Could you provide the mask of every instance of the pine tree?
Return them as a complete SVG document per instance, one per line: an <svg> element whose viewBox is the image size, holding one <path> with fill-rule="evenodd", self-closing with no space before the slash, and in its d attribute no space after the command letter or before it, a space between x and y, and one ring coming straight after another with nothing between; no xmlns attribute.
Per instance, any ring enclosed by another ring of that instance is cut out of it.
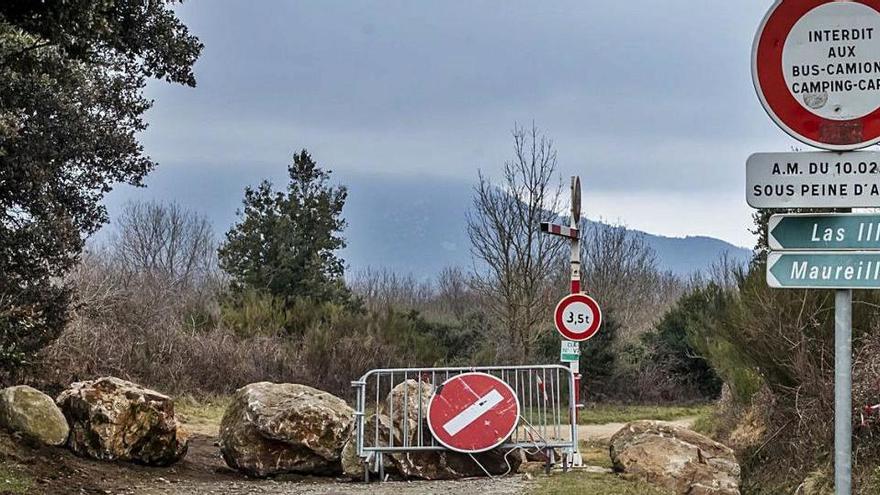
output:
<svg viewBox="0 0 880 495"><path fill-rule="evenodd" d="M330 172L321 170L305 149L293 156L293 162L288 168L290 180L286 192L275 192L270 181L264 181L255 189L250 187L246 189L239 221L226 235L226 239L219 251L220 265L233 279L233 292L253 290L279 298L288 303L298 299L306 299L318 302L348 302L350 295L343 282L344 262L336 253L346 245L341 233L347 224L341 215L347 196L347 188L329 185Z"/></svg>

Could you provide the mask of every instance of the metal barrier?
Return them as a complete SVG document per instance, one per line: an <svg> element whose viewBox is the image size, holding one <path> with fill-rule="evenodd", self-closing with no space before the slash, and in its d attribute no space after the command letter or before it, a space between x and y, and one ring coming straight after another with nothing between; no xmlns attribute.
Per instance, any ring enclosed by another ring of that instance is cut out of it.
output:
<svg viewBox="0 0 880 495"><path fill-rule="evenodd" d="M365 464L365 481L369 481L371 469L384 481L384 455L411 452L448 450L431 436L426 419L429 399L436 388L450 378L464 373L479 372L494 375L510 385L520 402L520 417L514 432L498 449L540 449L546 453L548 466L556 462L555 453L560 452L564 469L579 461L574 376L568 367L557 365L540 366L514 366L378 369L369 371L359 380L351 382L356 393L355 420L357 454ZM368 414L383 414L391 424L382 424L381 418L373 417L368 426Z"/></svg>

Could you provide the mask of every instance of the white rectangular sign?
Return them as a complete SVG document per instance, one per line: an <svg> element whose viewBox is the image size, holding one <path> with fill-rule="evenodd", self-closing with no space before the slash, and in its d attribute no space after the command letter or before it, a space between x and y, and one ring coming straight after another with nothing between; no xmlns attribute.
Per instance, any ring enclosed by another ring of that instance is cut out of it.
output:
<svg viewBox="0 0 880 495"><path fill-rule="evenodd" d="M746 196L748 204L755 208L827 208L880 207L880 152L857 151L844 153L828 152L759 153L750 156L747 162Z"/></svg>
<svg viewBox="0 0 880 495"><path fill-rule="evenodd" d="M561 345L560 362L578 362L580 357L580 352L579 343L574 341L562 340Z"/></svg>

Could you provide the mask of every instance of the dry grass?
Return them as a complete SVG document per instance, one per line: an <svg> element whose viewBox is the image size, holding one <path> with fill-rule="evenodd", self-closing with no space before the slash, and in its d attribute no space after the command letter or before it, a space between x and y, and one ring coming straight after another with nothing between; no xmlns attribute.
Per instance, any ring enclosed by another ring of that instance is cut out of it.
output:
<svg viewBox="0 0 880 495"><path fill-rule="evenodd" d="M571 471L567 473L555 473L548 477L540 477L532 493L544 495L672 495L671 492L657 488L644 482L624 479L615 474L602 474Z"/></svg>
<svg viewBox="0 0 880 495"><path fill-rule="evenodd" d="M191 396L187 396L175 401L175 412L178 418L189 432L210 436L217 436L219 432L219 425L231 399L229 396L215 396L200 400L195 399Z"/></svg>
<svg viewBox="0 0 880 495"><path fill-rule="evenodd" d="M584 463L588 465L610 469L612 468L612 464L609 452L609 447L607 443L593 442L580 442L580 450Z"/></svg>
<svg viewBox="0 0 880 495"><path fill-rule="evenodd" d="M5 494L22 494L29 493L33 483L30 477L25 474L15 466L0 462L0 493Z"/></svg>
<svg viewBox="0 0 880 495"><path fill-rule="evenodd" d="M628 405L596 404L590 405L580 411L578 417L578 424L595 424L624 423L639 420L651 420L668 421L691 417L701 417L709 414L713 406L704 404L699 405L679 406L653 405Z"/></svg>

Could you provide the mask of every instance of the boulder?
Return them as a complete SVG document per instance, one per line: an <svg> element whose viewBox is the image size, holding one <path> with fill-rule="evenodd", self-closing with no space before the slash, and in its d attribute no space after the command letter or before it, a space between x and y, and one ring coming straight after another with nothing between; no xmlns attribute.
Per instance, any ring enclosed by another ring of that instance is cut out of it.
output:
<svg viewBox="0 0 880 495"><path fill-rule="evenodd" d="M362 480L365 476L366 467L362 458L357 455L356 437L353 431L344 444L340 454L341 458L340 460L341 466L344 476L352 480Z"/></svg>
<svg viewBox="0 0 880 495"><path fill-rule="evenodd" d="M449 451L428 451L391 454L393 469L405 478L414 478L428 480L444 480L483 476L488 472L493 475L516 473L523 459L516 453L509 454L499 448L473 456ZM422 445L432 445L432 437L426 420L428 403L435 389L432 385L414 380L407 380L394 387L379 408L380 412L385 412L391 419L394 431L402 438L407 438L410 445L417 445L421 433ZM421 429L419 429L419 405L420 401L422 406L421 415Z"/></svg>
<svg viewBox="0 0 880 495"><path fill-rule="evenodd" d="M58 446L64 444L68 440L69 429L66 419L51 397L33 388L24 385L10 387L0 391L0 427L15 432L48 445Z"/></svg>
<svg viewBox="0 0 880 495"><path fill-rule="evenodd" d="M175 463L185 456L188 444L188 436L180 426L175 416L173 400L167 396L133 383L112 377L106 377L95 380L75 383L57 397L56 401L70 425L69 448L79 455L101 460L127 461L150 465L165 466Z"/></svg>
<svg viewBox="0 0 880 495"><path fill-rule="evenodd" d="M384 401L378 407L378 412L387 416L400 432L402 439L404 434L411 443L416 443L419 433L419 412L421 407L421 420L425 422L429 402L434 392L434 387L430 384L420 381L409 379L395 386L389 393ZM423 424L423 433L426 428ZM428 437L430 442L430 434Z"/></svg>
<svg viewBox="0 0 880 495"><path fill-rule="evenodd" d="M681 495L740 495L740 467L731 449L704 436L689 430L669 423L653 421L638 421L628 424L612 436L610 450L611 459L615 470L630 476L640 478Z"/></svg>
<svg viewBox="0 0 880 495"><path fill-rule="evenodd" d="M508 452L501 449L495 449L490 451L477 454L472 459L470 455L449 451L432 451L397 454L393 455L396 468L404 477L428 480L450 480L486 476L486 471L493 476L512 474L517 472L523 460L517 451Z"/></svg>
<svg viewBox="0 0 880 495"><path fill-rule="evenodd" d="M393 426L389 417L383 414L372 414L364 422L364 446L389 445L389 439L393 434L395 445L401 445L401 436L399 430ZM363 459L357 455L356 433L352 427L352 431L341 452L341 462L344 475L354 480L364 479L366 466ZM399 474L393 461L393 457L386 457L385 471L389 474ZM377 474L372 463L369 467L371 474Z"/></svg>
<svg viewBox="0 0 880 495"><path fill-rule="evenodd" d="M263 477L287 473L334 475L342 472L341 451L350 434L354 411L343 400L328 393L304 385L261 382L245 386L236 392L220 424L220 445L223 458L229 466L254 477Z"/></svg>

